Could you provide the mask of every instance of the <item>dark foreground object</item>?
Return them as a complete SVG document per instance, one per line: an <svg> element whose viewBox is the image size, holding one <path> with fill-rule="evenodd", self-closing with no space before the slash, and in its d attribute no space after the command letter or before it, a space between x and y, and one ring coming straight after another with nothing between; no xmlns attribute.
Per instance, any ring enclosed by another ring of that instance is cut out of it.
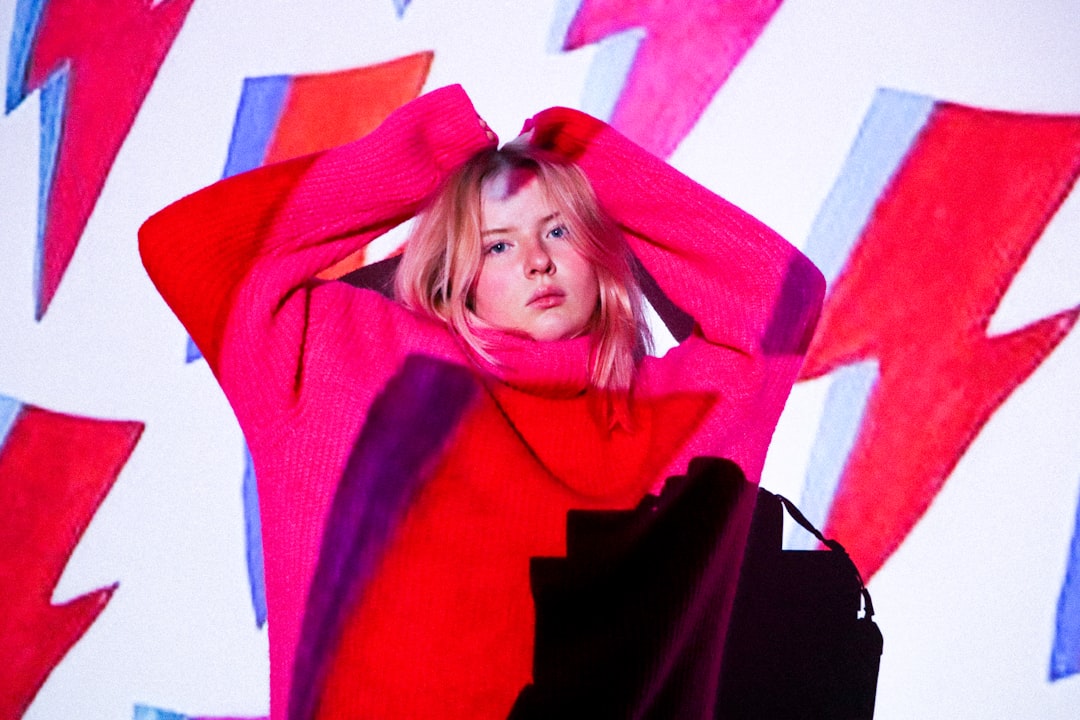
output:
<svg viewBox="0 0 1080 720"><path fill-rule="evenodd" d="M534 558L530 569L536 612L534 683L522 690L509 719L570 718L723 718L763 720L809 719L852 720L872 717L882 640L871 619L858 617L863 588L851 560L841 551L782 551L783 508L779 497L748 484L738 466L728 461L700 457L692 462L686 475L670 478L661 497L648 497L633 511L573 511L567 515L567 558ZM757 497L738 586L733 585L731 567L738 567L748 507Z"/></svg>
<svg viewBox="0 0 1080 720"><path fill-rule="evenodd" d="M869 720L873 715L883 637L872 619L873 607L855 567L838 543L828 540L829 550L798 551L782 549L783 513L782 498L760 489L724 654L717 718L740 720ZM788 506L796 520L805 521L793 506ZM859 617L860 604L866 605L865 617Z"/></svg>

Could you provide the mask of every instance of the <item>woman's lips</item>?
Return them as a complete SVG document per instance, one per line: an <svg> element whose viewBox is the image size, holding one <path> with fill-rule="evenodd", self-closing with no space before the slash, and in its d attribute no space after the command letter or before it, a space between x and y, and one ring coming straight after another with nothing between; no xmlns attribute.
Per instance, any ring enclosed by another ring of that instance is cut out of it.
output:
<svg viewBox="0 0 1080 720"><path fill-rule="evenodd" d="M554 288L542 288L533 294L527 305L531 307L543 309L554 307L562 304L565 299L565 293L561 290Z"/></svg>

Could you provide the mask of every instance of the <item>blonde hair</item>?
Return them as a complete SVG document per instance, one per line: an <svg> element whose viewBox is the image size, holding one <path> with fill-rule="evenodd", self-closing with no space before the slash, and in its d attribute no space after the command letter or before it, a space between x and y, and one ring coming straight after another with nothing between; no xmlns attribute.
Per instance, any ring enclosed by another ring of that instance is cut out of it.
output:
<svg viewBox="0 0 1080 720"><path fill-rule="evenodd" d="M596 272L599 288L598 306L589 330L592 344L590 376L593 385L606 391L629 390L638 361L651 347L651 338L643 315L641 290L632 271L629 250L619 228L601 208L589 182L577 166L541 149L511 143L498 150L487 150L476 155L448 177L424 211L419 216L409 238L395 278L395 297L411 310L446 322L482 359L495 363L483 340L472 329L471 295L482 265L481 194L485 181L515 170L528 170L535 174L553 204L557 206L570 230L569 239Z"/></svg>

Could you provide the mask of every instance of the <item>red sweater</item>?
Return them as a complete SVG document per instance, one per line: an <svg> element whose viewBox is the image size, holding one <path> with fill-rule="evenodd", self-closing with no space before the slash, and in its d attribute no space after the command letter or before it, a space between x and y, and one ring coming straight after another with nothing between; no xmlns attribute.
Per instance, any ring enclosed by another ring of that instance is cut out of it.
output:
<svg viewBox="0 0 1080 720"><path fill-rule="evenodd" d="M540 343L508 336L499 338L497 368L476 362L444 325L416 316L375 292L315 279L316 274L417 212L448 172L493 141L462 90L455 86L434 91L403 107L367 137L348 145L230 178L179 201L149 219L139 234L145 268L204 354L234 409L252 452L259 484L270 630L271 717L291 717L503 717L531 676L533 617L528 558L564 554L566 511L571 508L628 508L699 454L730 458L756 483L775 424L801 363L822 300L823 279L810 262L771 230L586 114L556 107L530 120L534 141L572 158L588 176L603 206L624 229L632 250L666 295L696 321L692 334L662 358L645 358L635 381L628 422L610 428L599 418L587 380L587 340ZM742 546L723 549L737 574Z"/></svg>

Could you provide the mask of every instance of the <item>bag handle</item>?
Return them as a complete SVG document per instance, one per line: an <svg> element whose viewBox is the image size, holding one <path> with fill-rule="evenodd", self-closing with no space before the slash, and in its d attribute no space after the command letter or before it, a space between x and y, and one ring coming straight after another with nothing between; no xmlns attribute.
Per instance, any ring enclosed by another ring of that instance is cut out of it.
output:
<svg viewBox="0 0 1080 720"><path fill-rule="evenodd" d="M858 581L863 599L864 619L872 619L874 612L871 597L858 569L842 545L834 539L827 539L802 513L794 503L782 495L776 494L774 497L778 498L789 514L797 523L814 536L824 545L832 551L840 553L846 558Z"/></svg>

